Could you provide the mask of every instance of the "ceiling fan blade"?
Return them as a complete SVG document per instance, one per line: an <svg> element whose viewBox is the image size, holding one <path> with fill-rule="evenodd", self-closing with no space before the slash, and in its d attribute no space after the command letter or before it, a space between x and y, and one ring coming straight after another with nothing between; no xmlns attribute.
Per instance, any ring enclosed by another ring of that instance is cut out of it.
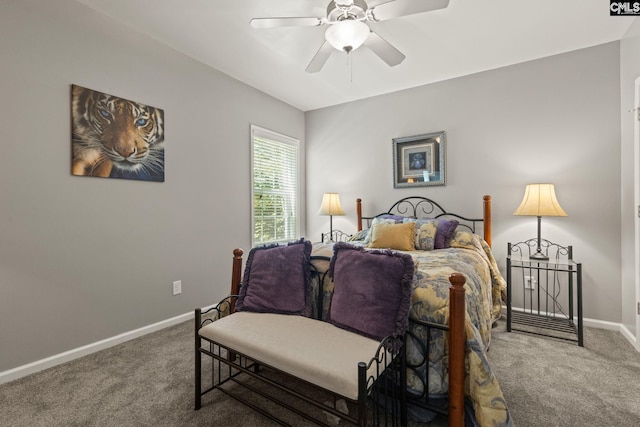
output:
<svg viewBox="0 0 640 427"><path fill-rule="evenodd" d="M449 5L449 0L394 0L376 6L369 9L368 14L373 21L382 21L398 17L426 12L445 8Z"/></svg>
<svg viewBox="0 0 640 427"><path fill-rule="evenodd" d="M330 56L334 49L326 40L315 55L312 60L307 67L306 71L310 73L314 73L320 71Z"/></svg>
<svg viewBox="0 0 640 427"><path fill-rule="evenodd" d="M399 64L405 59L405 55L376 33L372 31L367 39L365 40L364 45L370 49L391 67Z"/></svg>
<svg viewBox="0 0 640 427"><path fill-rule="evenodd" d="M315 17L281 17L279 18L255 18L251 19L250 24L253 28L272 28L281 27L304 26L318 26L323 25L324 21L323 19Z"/></svg>

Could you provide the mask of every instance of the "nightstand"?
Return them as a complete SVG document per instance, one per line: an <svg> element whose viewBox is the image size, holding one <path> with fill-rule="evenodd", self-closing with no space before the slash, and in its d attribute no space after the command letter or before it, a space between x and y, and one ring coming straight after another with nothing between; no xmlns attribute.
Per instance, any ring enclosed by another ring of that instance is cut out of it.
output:
<svg viewBox="0 0 640 427"><path fill-rule="evenodd" d="M541 240L543 252L548 256L548 260L530 258L537 246L537 239L532 239L514 244L508 242L507 267L507 332L517 331L576 342L579 346L583 346L582 281L582 264L573 259L572 246L562 246L546 240Z"/></svg>

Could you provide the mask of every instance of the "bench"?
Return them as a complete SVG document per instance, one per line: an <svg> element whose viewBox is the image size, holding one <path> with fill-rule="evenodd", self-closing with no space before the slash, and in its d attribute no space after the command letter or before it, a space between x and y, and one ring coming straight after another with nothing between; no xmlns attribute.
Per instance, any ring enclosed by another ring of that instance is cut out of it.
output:
<svg viewBox="0 0 640 427"><path fill-rule="evenodd" d="M201 409L203 395L214 390L219 390L281 424L286 425L277 415L246 398L245 388L319 425L326 425L326 413L358 425L406 425L406 373L403 340L407 325L414 265L410 256L389 251L368 251L345 244L336 244L329 272L334 281L330 321L311 318L311 244L302 240L289 245L253 248L249 255L239 296L228 297L215 307L205 312L200 309L195 310L195 409ZM212 362L210 383L203 389L203 357L208 357ZM362 265L372 274L361 277ZM234 278L240 269L234 260ZM339 407L338 402L345 402L347 411ZM276 389L264 389L265 385Z"/></svg>
<svg viewBox="0 0 640 427"><path fill-rule="evenodd" d="M355 331L350 331L323 320L297 315L259 312L235 311L238 297L232 294L210 310L195 309L195 410L202 408L202 396L214 390L219 390L282 425L288 425L276 415L247 397L246 389L319 425L326 425L331 416L340 418L359 426L374 425L407 426L406 397L406 362L403 345L405 325L401 333L379 339L373 339ZM238 291L243 252L238 249L234 253L232 289ZM202 361L205 356L211 360L211 371L206 373L210 380L203 390L204 371ZM462 289L465 277L455 274L450 278L452 285ZM340 401L347 402L348 413L338 405ZM334 277L336 290L340 282ZM361 254L355 251L356 256L373 256ZM353 259L343 262L349 266ZM411 260L411 278L414 265ZM402 312L400 305L395 310ZM407 298L406 310L410 305Z"/></svg>
<svg viewBox="0 0 640 427"><path fill-rule="evenodd" d="M376 395L376 399L387 400L386 404L395 411L390 416L376 411L373 416L374 424L397 425L406 425L406 412L402 403L405 388L387 386L388 390L381 390L374 387L384 371L395 362L402 366L394 371L398 378L390 381L404 384L404 377L398 377L405 371L401 351L391 352L386 349L391 344L390 340L377 341L337 327L326 322L299 316L265 313L238 312L224 317L225 306L230 305L231 299L226 299L214 309L216 320L207 323L200 310L196 309L196 341L204 340L206 346L196 343L196 409L200 409L202 396L208 392L217 389L277 422L282 422L277 417L258 407L243 396L243 392L224 387L227 382L245 387L305 418L320 425L329 425L317 416L323 411L361 426L367 425L368 411L366 397ZM205 390L201 389L200 379L202 375L201 355L209 356L214 362L211 386ZM275 393L266 393L239 377L241 373L280 390L289 400L276 397ZM292 387L290 378L321 391L304 394ZM343 398L351 408L356 408L356 415L345 414L338 409L336 403ZM308 410L301 410L300 401L320 409L314 414ZM269 372L280 373L279 377L268 376ZM379 422L386 417L389 422Z"/></svg>

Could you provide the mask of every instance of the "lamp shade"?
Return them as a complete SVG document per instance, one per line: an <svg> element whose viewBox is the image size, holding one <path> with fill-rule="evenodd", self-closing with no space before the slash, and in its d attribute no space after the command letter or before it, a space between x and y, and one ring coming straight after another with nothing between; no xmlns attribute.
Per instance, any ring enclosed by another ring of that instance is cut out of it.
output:
<svg viewBox="0 0 640 427"><path fill-rule="evenodd" d="M324 193L321 206L318 212L319 215L346 215L341 205L338 193Z"/></svg>
<svg viewBox="0 0 640 427"><path fill-rule="evenodd" d="M514 215L525 216L567 216L566 212L561 207L556 197L553 184L527 184L524 196L520 205L514 213Z"/></svg>
<svg viewBox="0 0 640 427"><path fill-rule="evenodd" d="M356 49L362 45L369 35L370 31L368 26L364 23L356 20L349 19L347 20L339 21L329 27L326 32L325 35L326 40L337 50L349 52Z"/></svg>

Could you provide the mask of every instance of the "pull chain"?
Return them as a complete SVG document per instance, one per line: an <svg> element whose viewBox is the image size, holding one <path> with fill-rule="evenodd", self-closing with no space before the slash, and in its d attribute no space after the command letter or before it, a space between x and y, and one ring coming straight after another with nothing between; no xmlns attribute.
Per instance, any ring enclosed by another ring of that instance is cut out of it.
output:
<svg viewBox="0 0 640 427"><path fill-rule="evenodd" d="M350 83L353 83L353 77L352 62L351 53L353 50L351 46L346 46L342 49L347 53L347 67L348 67Z"/></svg>
<svg viewBox="0 0 640 427"><path fill-rule="evenodd" d="M352 57L351 52L347 52L347 68L348 66L349 77L350 83L353 83L353 61Z"/></svg>

